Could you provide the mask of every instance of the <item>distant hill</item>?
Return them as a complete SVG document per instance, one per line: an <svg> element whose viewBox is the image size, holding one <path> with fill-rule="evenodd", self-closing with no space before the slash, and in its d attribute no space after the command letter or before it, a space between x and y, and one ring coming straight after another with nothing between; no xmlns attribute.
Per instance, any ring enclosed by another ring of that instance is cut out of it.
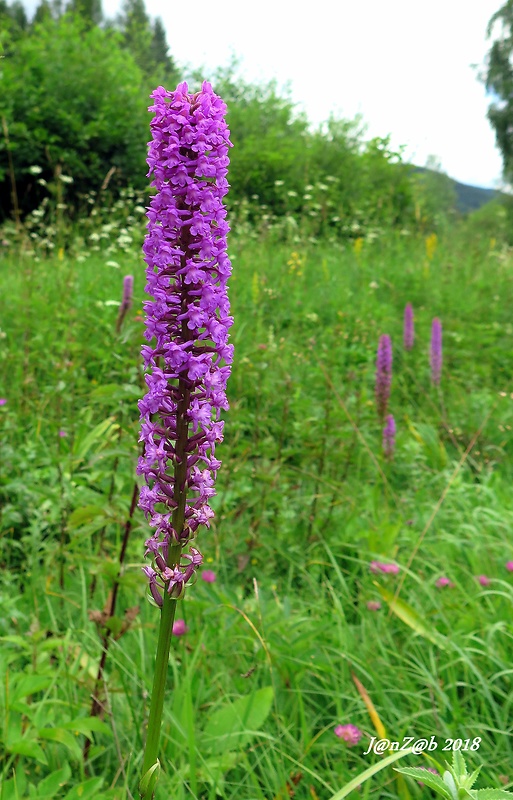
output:
<svg viewBox="0 0 513 800"><path fill-rule="evenodd" d="M456 208L459 213L465 214L476 210L493 199L505 194L498 190L481 188L461 183L450 178L449 179L453 186L456 193ZM433 171L427 168L414 166L412 171L417 172L427 173Z"/></svg>

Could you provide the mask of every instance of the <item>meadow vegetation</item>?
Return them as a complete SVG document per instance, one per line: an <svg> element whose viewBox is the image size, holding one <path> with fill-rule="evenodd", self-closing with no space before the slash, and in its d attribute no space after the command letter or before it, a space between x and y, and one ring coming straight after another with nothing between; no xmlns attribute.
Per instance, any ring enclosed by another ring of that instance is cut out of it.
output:
<svg viewBox="0 0 513 800"><path fill-rule="evenodd" d="M482 786L512 782L510 728L512 642L509 621L513 589L510 499L513 409L511 322L506 297L511 296L512 256L506 244L475 233L473 224L464 222L433 239L392 230L347 242L286 242L282 230L235 227L230 240L235 357L214 524L200 543L216 582L198 581L178 610L186 631L173 647L162 742L164 769L156 797L327 798L381 756L363 754L380 720L391 740L436 736L440 748L431 755L442 765L445 738L481 740L478 752L466 752L471 767L482 764ZM139 509L130 515L139 445L137 400L143 392L140 356L144 279L139 247L143 224L133 222L133 243L92 245L78 258L61 249L43 258L28 244L2 260L1 447L1 640L3 725L2 800L25 797L130 797L137 783L158 613L147 601L141 554L148 529ZM394 361L390 409L398 423L395 456L385 460L374 396L376 347L381 333L391 335ZM388 770L363 785L352 797L418 797L431 791ZM443 320L444 370L439 391L430 384L429 335L433 316ZM135 275L135 302L119 335L114 332L124 273ZM129 517L131 527L114 617L103 616L119 572L119 553ZM408 353L401 342L405 302L414 304L416 345ZM335 726L355 724L365 735L356 749L334 735ZM96 682L106 623L111 637L103 682ZM372 571L374 561L398 566L397 574ZM100 698L100 717L90 718L93 693ZM82 754L86 735L92 739L86 764ZM411 766L432 762L408 756ZM365 691L375 707L370 716Z"/></svg>
<svg viewBox="0 0 513 800"><path fill-rule="evenodd" d="M361 120L331 120L315 131L274 84L253 87L240 81L232 64L213 78L215 90L226 100L232 136L229 206L234 359L217 491L214 522L198 543L205 557L203 574L181 603L171 656L161 747L163 770L155 796L209 800L329 800L383 756L365 752L372 738L436 738L438 749L401 760L401 766L443 769L446 741L456 741L470 769L482 766L478 786L513 787L511 728L513 640L510 621L513 586L512 500L513 353L511 213L507 202L495 201L466 218L457 217L450 181L440 173L416 174L385 137L367 141ZM0 251L0 800L132 798L139 780L158 621L141 568L148 526L138 507L139 401L145 390L141 355L145 277L141 251L148 198L144 161L148 133L147 94L159 82L179 79L157 21L143 17L144 4L130 0L118 22L107 25L96 2L42 3L31 24L19 4L0 3L2 62L0 173L2 195ZM388 412L396 419L395 451L385 450L375 397L376 349L383 334L392 338L393 370ZM434 796L428 786L389 767L354 788L349 798L403 799ZM443 325L443 362L440 385L433 385L428 354L433 318ZM402 344L405 304L412 303L416 336L412 350ZM119 312L125 275L134 276L134 303L121 321ZM98 80L88 53L93 52L109 80Z"/></svg>

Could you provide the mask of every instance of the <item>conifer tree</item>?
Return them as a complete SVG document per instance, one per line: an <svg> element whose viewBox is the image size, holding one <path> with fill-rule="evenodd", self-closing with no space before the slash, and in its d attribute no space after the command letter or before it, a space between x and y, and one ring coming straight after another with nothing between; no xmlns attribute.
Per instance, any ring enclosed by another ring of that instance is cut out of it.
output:
<svg viewBox="0 0 513 800"><path fill-rule="evenodd" d="M101 0L70 0L69 4L67 5L66 10L77 14L81 16L88 26L100 25L103 19L102 5Z"/></svg>

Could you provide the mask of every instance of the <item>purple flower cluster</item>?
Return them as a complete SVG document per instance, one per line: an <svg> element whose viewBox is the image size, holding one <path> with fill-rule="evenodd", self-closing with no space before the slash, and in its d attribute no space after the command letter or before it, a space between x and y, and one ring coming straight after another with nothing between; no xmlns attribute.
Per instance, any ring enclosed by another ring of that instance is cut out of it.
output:
<svg viewBox="0 0 513 800"><path fill-rule="evenodd" d="M393 415L387 415L386 424L383 430L383 450L386 458L391 459L393 458L395 447L396 425Z"/></svg>
<svg viewBox="0 0 513 800"><path fill-rule="evenodd" d="M430 356L431 372L432 382L436 385L440 384L442 365L442 325L439 318L434 318L432 322Z"/></svg>
<svg viewBox="0 0 513 800"><path fill-rule="evenodd" d="M156 192L150 203L144 248L147 282L146 290L153 298L144 304L146 319L145 337L151 344L142 347L148 391L139 404L144 455L140 458L137 471L147 480L141 490L139 504L155 533L146 541L146 554L152 554L155 568L145 567L154 600L160 605L162 601L158 587L162 584L175 597L180 597L203 557L194 547L176 563L168 563L169 547L186 546L201 524L208 526L213 513L208 501L215 493L214 480L221 463L215 456L216 443L223 441L223 425L219 413L228 408L225 391L234 349L228 342L228 331L232 324L226 283L232 271L225 240L229 230L223 199L228 189L227 177L229 134L225 119L226 105L205 81L200 91L191 95L185 82L169 93L161 86L152 93L152 135L147 162Z"/></svg>
<svg viewBox="0 0 513 800"><path fill-rule="evenodd" d="M392 375L392 347L390 335L385 334L380 337L378 347L376 365L376 375L375 392L378 414L381 420L384 419L386 412L390 395Z"/></svg>
<svg viewBox="0 0 513 800"><path fill-rule="evenodd" d="M414 343L414 321L413 308L411 303L408 303L405 308L404 315L404 336L403 334L404 348L407 350L412 350Z"/></svg>

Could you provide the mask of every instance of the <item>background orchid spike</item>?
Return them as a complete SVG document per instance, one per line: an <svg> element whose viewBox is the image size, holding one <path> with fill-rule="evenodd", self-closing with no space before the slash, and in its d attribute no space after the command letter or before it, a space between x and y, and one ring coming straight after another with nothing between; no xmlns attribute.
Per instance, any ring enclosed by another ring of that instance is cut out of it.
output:
<svg viewBox="0 0 513 800"><path fill-rule="evenodd" d="M383 449L386 459L392 459L394 454L395 448L396 424L393 415L387 415L386 424L383 430Z"/></svg>
<svg viewBox="0 0 513 800"><path fill-rule="evenodd" d="M213 513L208 501L215 494L214 479L221 462L215 457L215 446L224 437L220 412L229 408L225 392L234 347L228 343L228 331L232 323L226 285L231 272L226 240L229 229L223 199L229 187L227 180L229 133L225 120L226 106L206 81L199 92L191 94L185 81L172 93L159 86L153 93L152 139L147 160L156 194L151 198L144 247L148 293L154 298L145 302L147 345L142 347L148 391L139 404L144 452L137 469L148 484L141 489L139 503L155 533L146 541L146 554L153 556L153 572L146 570L153 598L159 604L159 587L165 587L174 599L182 596L186 584L202 561L200 552L194 549L181 557L188 562L184 565L175 556L170 564L169 553L188 544L201 524L208 526Z"/></svg>
<svg viewBox="0 0 513 800"><path fill-rule="evenodd" d="M405 307L404 314L404 348L407 350L412 350L414 343L414 317L412 304L408 303Z"/></svg>
<svg viewBox="0 0 513 800"><path fill-rule="evenodd" d="M378 346L376 366L376 381L375 392L378 414L382 421L385 417L390 395L392 375L392 347L390 335L385 334L380 337Z"/></svg>
<svg viewBox="0 0 513 800"><path fill-rule="evenodd" d="M440 384L442 365L442 325L439 318L434 318L432 322L430 356L431 374L432 382L436 385Z"/></svg>
<svg viewBox="0 0 513 800"><path fill-rule="evenodd" d="M119 332L126 314L131 307L133 295L134 277L131 275L126 275L123 279L123 286L122 301L119 307L119 311L116 326L116 330Z"/></svg>

